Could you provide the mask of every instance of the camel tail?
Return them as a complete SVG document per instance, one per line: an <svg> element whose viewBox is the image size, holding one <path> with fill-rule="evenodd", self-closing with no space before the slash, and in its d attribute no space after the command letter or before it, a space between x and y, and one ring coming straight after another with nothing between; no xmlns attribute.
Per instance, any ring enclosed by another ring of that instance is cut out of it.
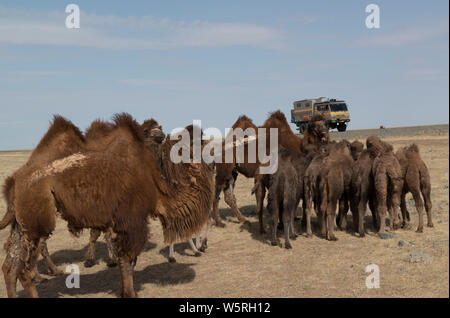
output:
<svg viewBox="0 0 450 318"><path fill-rule="evenodd" d="M7 226L12 223L15 217L14 212L11 210L13 209L8 208L6 212L6 213L3 218L0 222L0 230L5 228Z"/></svg>

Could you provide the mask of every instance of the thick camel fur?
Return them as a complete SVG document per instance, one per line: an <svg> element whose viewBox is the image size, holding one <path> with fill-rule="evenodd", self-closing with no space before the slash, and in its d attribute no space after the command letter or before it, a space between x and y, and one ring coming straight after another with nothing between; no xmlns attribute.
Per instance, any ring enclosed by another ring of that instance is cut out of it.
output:
<svg viewBox="0 0 450 318"><path fill-rule="evenodd" d="M3 269L9 297L16 296L16 279L19 279L28 296L37 297L37 291L33 281L33 271L36 261L40 242L50 236L55 227L56 212L60 213L62 218L68 222L69 229L76 233L85 228L93 228L105 231L111 226L116 237L114 241L118 253L121 276L121 296L126 297L136 296L133 286L133 269L137 259L147 240L148 234L147 217L158 217L162 223L165 241L170 243L177 239L185 239L198 232L207 220L212 201L213 175L209 165L192 163L174 164L169 160L163 161L164 167L160 169L156 156L146 148L141 127L127 114L115 115L111 141L107 148L101 151L81 149L74 154L52 162L33 172L21 174L20 178L15 178L15 212L17 224L14 229L13 243L9 245ZM173 143L167 141L162 147L162 153L167 157Z"/></svg>
<svg viewBox="0 0 450 318"><path fill-rule="evenodd" d="M392 145L385 142L374 136L369 136L366 141L366 145L370 155L373 159L372 172L374 180L374 186L376 201L376 211L378 232L380 235L385 233L385 228L386 212L389 207L390 214L390 226L391 230L398 228L400 224L398 217L400 205L400 199L403 186L402 170L398 160L394 154Z"/></svg>
<svg viewBox="0 0 450 318"><path fill-rule="evenodd" d="M401 194L401 209L404 227L409 222L409 213L407 210L405 197L408 192L412 193L419 218L419 224L416 232L423 232L423 218L424 202L427 215L427 227L433 227L431 209L432 211L430 175L427 167L421 158L419 150L416 144L409 145L411 146L400 148L395 154L400 164L403 178L403 188ZM423 198L422 201L421 194Z"/></svg>
<svg viewBox="0 0 450 318"><path fill-rule="evenodd" d="M281 147L278 152L278 169L274 174L266 175L268 182L268 210L272 218L272 231L271 244L275 246L280 244L277 237L277 230L279 218L280 216L284 226L285 248L289 249L292 248L289 240L290 238L295 239L297 235L296 235L294 227L294 216L298 202L300 187L300 180L297 175L297 172L292 163L294 153L285 148Z"/></svg>

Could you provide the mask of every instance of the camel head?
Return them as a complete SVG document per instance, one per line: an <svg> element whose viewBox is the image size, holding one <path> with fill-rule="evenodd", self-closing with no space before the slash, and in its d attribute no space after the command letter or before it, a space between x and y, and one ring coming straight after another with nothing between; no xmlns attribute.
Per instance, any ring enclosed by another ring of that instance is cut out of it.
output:
<svg viewBox="0 0 450 318"><path fill-rule="evenodd" d="M151 119L145 120L141 126L144 135L145 141L146 144L148 148L156 152L159 147L164 140L165 139L165 135L162 129L162 127L157 121L152 118Z"/></svg>
<svg viewBox="0 0 450 318"><path fill-rule="evenodd" d="M360 141L356 140L351 143L350 148L351 154L354 160L356 161L359 156L359 154L363 151L364 145Z"/></svg>
<svg viewBox="0 0 450 318"><path fill-rule="evenodd" d="M311 118L311 119L307 126L307 129L305 133L305 138L307 134L308 138L310 138L314 139L316 143L325 144L327 144L330 140L328 126L327 128L326 122L324 117L320 115L316 115Z"/></svg>

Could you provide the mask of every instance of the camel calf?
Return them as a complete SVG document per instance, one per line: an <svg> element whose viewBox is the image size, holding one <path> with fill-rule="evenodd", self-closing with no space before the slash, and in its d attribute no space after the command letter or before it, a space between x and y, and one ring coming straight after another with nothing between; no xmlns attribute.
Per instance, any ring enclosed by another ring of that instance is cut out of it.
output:
<svg viewBox="0 0 450 318"><path fill-rule="evenodd" d="M385 225L386 211L389 206L390 218L390 229L393 230L399 227L400 223L398 219L398 212L400 204L400 197L403 186L403 180L401 166L393 151L393 147L376 136L369 136L366 141L367 148L373 160L372 171L373 176L376 201L376 211L378 232L379 236L385 232Z"/></svg>
<svg viewBox="0 0 450 318"><path fill-rule="evenodd" d="M401 209L404 227L409 222L409 213L407 210L405 199L407 193L412 192L419 218L419 224L416 232L423 232L423 220L424 200L425 202L425 208L427 215L427 227L433 227L431 211L432 207L431 196L431 191L430 176L427 167L421 158L419 149L415 143L407 147L400 148L395 154L400 164L403 178L403 186L401 194ZM424 197L422 201L421 195Z"/></svg>

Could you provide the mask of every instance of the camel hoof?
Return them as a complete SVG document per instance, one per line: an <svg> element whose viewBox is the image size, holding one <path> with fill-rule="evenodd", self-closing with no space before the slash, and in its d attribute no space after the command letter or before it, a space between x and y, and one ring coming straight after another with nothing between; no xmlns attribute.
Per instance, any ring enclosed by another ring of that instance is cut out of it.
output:
<svg viewBox="0 0 450 318"><path fill-rule="evenodd" d="M292 249L292 245L288 242L285 243L285 248L288 249Z"/></svg>
<svg viewBox="0 0 450 318"><path fill-rule="evenodd" d="M328 240L331 241L337 241L338 239L336 236L332 235L328 237Z"/></svg>
<svg viewBox="0 0 450 318"><path fill-rule="evenodd" d="M418 233L423 233L423 229L421 228L420 228L415 231Z"/></svg>
<svg viewBox="0 0 450 318"><path fill-rule="evenodd" d="M278 242L276 241L271 241L271 245L274 246L278 246Z"/></svg>
<svg viewBox="0 0 450 318"><path fill-rule="evenodd" d="M86 261L85 259L84 266L84 267L88 268L92 267L97 264L96 260L88 259Z"/></svg>
<svg viewBox="0 0 450 318"><path fill-rule="evenodd" d="M173 257L169 257L168 259L169 263L176 263L176 259Z"/></svg>
<svg viewBox="0 0 450 318"><path fill-rule="evenodd" d="M359 237L362 238L366 237L365 236L365 233L359 233Z"/></svg>
<svg viewBox="0 0 450 318"><path fill-rule="evenodd" d="M428 225L427 223L427 227L433 228L434 227L433 223L429 223Z"/></svg>
<svg viewBox="0 0 450 318"><path fill-rule="evenodd" d="M198 251L196 252L195 252L194 256L197 257L203 256L202 255L202 253Z"/></svg>
<svg viewBox="0 0 450 318"><path fill-rule="evenodd" d="M312 233L306 233L306 237L309 238L313 237L312 236Z"/></svg>
<svg viewBox="0 0 450 318"><path fill-rule="evenodd" d="M215 226L216 224L216 227L224 228L225 227L225 223L221 222L216 222Z"/></svg>
<svg viewBox="0 0 450 318"><path fill-rule="evenodd" d="M112 267L116 267L118 265L117 261L111 261L107 262L107 267L112 268Z"/></svg>

